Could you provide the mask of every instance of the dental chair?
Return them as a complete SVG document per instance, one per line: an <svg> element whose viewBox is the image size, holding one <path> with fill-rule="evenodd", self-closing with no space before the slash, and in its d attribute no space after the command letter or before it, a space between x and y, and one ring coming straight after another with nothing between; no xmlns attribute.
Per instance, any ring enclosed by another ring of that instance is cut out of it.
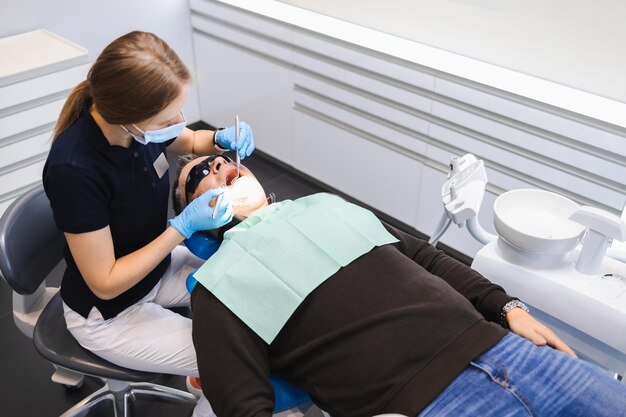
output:
<svg viewBox="0 0 626 417"><path fill-rule="evenodd" d="M0 270L13 291L14 320L18 328L27 336L33 338L37 351L57 368L51 380L67 387L81 387L84 374L103 379L104 386L65 412L62 417L84 416L93 411L111 409L111 416L126 417L132 414L134 400L138 398L148 398L174 404L187 405L190 411L197 399L192 394L168 387L150 383L162 374L138 371L117 366L82 348L66 328L62 303L58 289L46 287L46 278L52 273L62 273L64 266L63 258L64 236L56 227L48 200L41 186L25 193L12 203L0 220Z"/></svg>
<svg viewBox="0 0 626 417"><path fill-rule="evenodd" d="M316 409L307 393L276 375L270 375L270 381L274 394L274 408L273 413L274 417L295 417L304 414L305 417L309 415L309 412L314 412ZM219 248L221 244L221 238L215 238L207 234L200 232L196 232L184 241L185 246L196 256L205 260L209 259ZM193 277L197 269L193 269L188 275L186 282L187 291L191 294L195 286L199 282ZM319 409L323 417L330 417L330 415L323 410ZM275 198L272 192L272 201Z"/></svg>

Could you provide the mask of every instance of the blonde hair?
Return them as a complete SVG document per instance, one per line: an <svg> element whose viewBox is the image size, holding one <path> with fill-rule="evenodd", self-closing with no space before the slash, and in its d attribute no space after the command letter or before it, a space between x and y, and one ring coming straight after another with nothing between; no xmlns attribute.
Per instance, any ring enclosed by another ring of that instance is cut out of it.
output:
<svg viewBox="0 0 626 417"><path fill-rule="evenodd" d="M116 39L105 48L90 69L86 80L78 84L72 91L62 109L53 133L53 140L78 119L85 104L90 98L101 116L109 123L122 125L136 123L156 115L180 94L184 85L190 82L191 77L188 69L173 50L161 39L152 33L133 31Z"/></svg>

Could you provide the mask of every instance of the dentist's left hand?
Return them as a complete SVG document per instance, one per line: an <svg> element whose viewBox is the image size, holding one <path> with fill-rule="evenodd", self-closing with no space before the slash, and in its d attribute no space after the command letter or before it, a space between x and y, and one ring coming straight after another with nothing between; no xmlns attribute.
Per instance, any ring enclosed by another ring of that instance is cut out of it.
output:
<svg viewBox="0 0 626 417"><path fill-rule="evenodd" d="M224 188L215 188L207 191L203 194L195 199L177 216L170 220L170 224L187 239L195 232L201 230L210 230L218 228L230 222L233 216L233 210L232 205L228 198L227 194L224 194L215 219L212 217L214 209L208 203L214 198L225 192Z"/></svg>
<svg viewBox="0 0 626 417"><path fill-rule="evenodd" d="M251 154L255 148L254 144L254 140L251 128L246 122L239 122L239 135L236 147L235 144L235 125L228 128L217 131L215 138L216 144L221 148L236 151L239 153L239 157L243 159Z"/></svg>

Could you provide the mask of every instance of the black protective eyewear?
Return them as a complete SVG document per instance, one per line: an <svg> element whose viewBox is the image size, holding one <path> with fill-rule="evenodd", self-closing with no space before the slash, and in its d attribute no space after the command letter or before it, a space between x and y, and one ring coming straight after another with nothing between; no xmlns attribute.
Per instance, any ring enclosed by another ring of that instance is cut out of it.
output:
<svg viewBox="0 0 626 417"><path fill-rule="evenodd" d="M232 159L225 155L219 155L215 154L211 155L202 161L191 168L186 179L185 191L187 204L189 204L188 195L193 194L196 190L199 184L205 177L209 175L210 171L210 165L217 157L221 157L228 163L232 162Z"/></svg>

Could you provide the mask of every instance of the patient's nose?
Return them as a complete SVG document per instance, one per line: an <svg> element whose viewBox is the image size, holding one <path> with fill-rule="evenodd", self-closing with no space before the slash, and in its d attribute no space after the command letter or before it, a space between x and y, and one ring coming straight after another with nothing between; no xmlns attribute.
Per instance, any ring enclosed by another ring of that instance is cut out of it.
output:
<svg viewBox="0 0 626 417"><path fill-rule="evenodd" d="M227 162L224 158L220 157L216 157L211 163L210 167L210 171L215 175L219 172L220 169L224 167Z"/></svg>

